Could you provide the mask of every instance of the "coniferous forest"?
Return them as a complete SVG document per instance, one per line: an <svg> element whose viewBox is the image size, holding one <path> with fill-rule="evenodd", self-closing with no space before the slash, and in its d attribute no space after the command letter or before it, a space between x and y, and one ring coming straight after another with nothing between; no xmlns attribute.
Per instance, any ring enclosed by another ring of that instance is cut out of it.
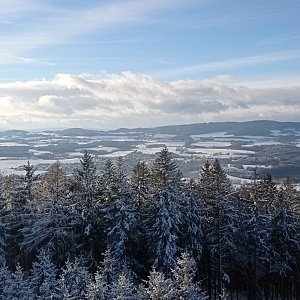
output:
<svg viewBox="0 0 300 300"><path fill-rule="evenodd" d="M141 161L130 172L126 173L125 162L119 159L116 163L108 159L101 170L96 169L94 157L85 151L78 168L74 169L72 175L67 176L59 162L53 164L45 174L36 175L34 166L29 163L24 166L25 176L1 175L0 190L0 299L117 299L121 300L146 299L156 300L185 299L300 299L300 194L289 179L277 184L269 174L261 178L254 172L252 184L236 187L232 186L218 160L210 161L199 167L199 179L193 180L184 178L168 150L164 147L151 166Z"/></svg>

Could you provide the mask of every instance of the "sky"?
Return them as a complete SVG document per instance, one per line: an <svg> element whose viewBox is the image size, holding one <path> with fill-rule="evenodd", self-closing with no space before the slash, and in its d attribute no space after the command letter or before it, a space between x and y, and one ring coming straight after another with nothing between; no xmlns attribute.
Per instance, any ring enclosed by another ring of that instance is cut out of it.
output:
<svg viewBox="0 0 300 300"><path fill-rule="evenodd" d="M300 121L300 0L106 0L3 0L0 4L0 129L34 129L78 127L102 129L148 127L175 124L221 121L243 121L261 119L284 121Z"/></svg>

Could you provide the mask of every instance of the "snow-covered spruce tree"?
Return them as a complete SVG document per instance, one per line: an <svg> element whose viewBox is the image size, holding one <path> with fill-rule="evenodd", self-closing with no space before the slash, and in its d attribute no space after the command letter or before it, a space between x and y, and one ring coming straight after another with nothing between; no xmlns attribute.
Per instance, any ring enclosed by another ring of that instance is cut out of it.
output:
<svg viewBox="0 0 300 300"><path fill-rule="evenodd" d="M74 204L69 196L69 182L59 162L52 165L49 170L35 186L34 195L34 199L28 208L30 209L26 217L26 226L21 230L25 238L21 244L22 248L28 253L37 254L43 247L50 251L55 264L62 265L70 252L74 246L75 240L72 221L72 215Z"/></svg>
<svg viewBox="0 0 300 300"><path fill-rule="evenodd" d="M26 202L31 202L33 199L33 186L35 182L39 177L40 176L36 175L35 176L36 168L33 164L32 166L29 161L28 161L26 165L23 166L23 170L25 171L25 175L21 177L22 179L22 183L23 187L21 192L23 197L24 197Z"/></svg>
<svg viewBox="0 0 300 300"><path fill-rule="evenodd" d="M286 178L282 183L282 190L283 190L285 195L289 198L289 202L291 206L291 208L295 213L300 214L300 192L296 189L296 185L292 181L290 178Z"/></svg>
<svg viewBox="0 0 300 300"><path fill-rule="evenodd" d="M58 283L57 280L57 272L56 268L53 263L49 254L43 248L37 257L37 261L33 263L33 266L31 274L31 286L36 297L36 299L42 300L45 299L51 299L55 296Z"/></svg>
<svg viewBox="0 0 300 300"><path fill-rule="evenodd" d="M5 225L6 229L6 242L7 254L6 259L9 267L14 268L16 264L22 262L22 265L24 265L24 257L20 248L20 244L23 239L23 237L20 231L24 226L24 215L26 211L26 206L28 203L27 198L23 195L24 190L24 186L21 177L14 175L9 175L4 178L1 191L2 193L2 198L4 202L5 212L2 216L2 221Z"/></svg>
<svg viewBox="0 0 300 300"><path fill-rule="evenodd" d="M94 278L88 286L85 294L85 298L89 300L103 300L110 299L110 295L111 289L113 283L117 282L118 277L123 270L118 268L118 262L114 258L111 253L110 249L107 249L103 255L103 260L100 266L96 272L95 271Z"/></svg>
<svg viewBox="0 0 300 300"><path fill-rule="evenodd" d="M197 283L194 283L195 273L196 275L197 266L195 261L191 255L187 252L183 252L177 260L177 267L173 270L173 274L175 286L176 299L189 300L199 300L207 298L204 292L202 291Z"/></svg>
<svg viewBox="0 0 300 300"><path fill-rule="evenodd" d="M155 268L169 275L176 264L176 256L178 252L178 248L180 228L182 221L181 211L182 201L182 176L176 164L172 159L171 155L167 148L163 148L154 163L151 172L151 200L149 213L147 223L147 233L148 243L150 250L150 257Z"/></svg>
<svg viewBox="0 0 300 300"><path fill-rule="evenodd" d="M209 295L211 295L211 286L212 278L216 278L214 285L217 286L217 290L218 298L220 298L225 285L230 282L230 274L232 262L235 253L234 234L237 230L237 214L232 195L232 187L228 178L221 166L217 158L211 165L208 161L202 169L199 182L200 188L200 195L203 200L204 204L205 222L203 228L203 258L207 274L206 275Z"/></svg>
<svg viewBox="0 0 300 300"><path fill-rule="evenodd" d="M269 234L268 230L270 223L269 217L265 212L265 202L260 202L261 199L258 194L257 187L257 181L255 176L252 184L248 187L245 187L243 193L242 222L241 227L239 245L239 255L246 253L244 269L246 270L247 277L246 281L247 285L248 293L250 297L262 297L259 293L263 289L261 285L262 283L262 276L267 272L269 261L269 251L268 246Z"/></svg>
<svg viewBox="0 0 300 300"><path fill-rule="evenodd" d="M260 200L256 203L259 205L258 209L266 215L270 215L273 213L272 212L276 211L279 203L278 202L278 191L276 187L276 185L272 178L271 174L267 174L263 176L262 180L258 181L256 185L256 194L259 199Z"/></svg>
<svg viewBox="0 0 300 300"><path fill-rule="evenodd" d="M121 273L121 269L118 268L118 264L117 260L113 257L111 250L108 248L104 253L103 262L102 260L101 266L99 271L103 279L107 284L108 285L110 285L117 280L117 278L120 271Z"/></svg>
<svg viewBox="0 0 300 300"><path fill-rule="evenodd" d="M95 272L94 277L90 283L87 286L84 299L89 300L107 300L109 294L110 288L107 282L103 277L103 275L99 270Z"/></svg>
<svg viewBox="0 0 300 300"><path fill-rule="evenodd" d="M99 193L99 180L94 159L86 150L80 161L80 166L74 170L71 189L73 193L74 202L76 203L76 212L74 215L74 223L76 223L77 247L80 252L88 256L93 260L98 260L97 252L98 254L99 243L102 239L101 230L99 223L99 216L96 207L97 200Z"/></svg>
<svg viewBox="0 0 300 300"><path fill-rule="evenodd" d="M149 210L149 206L151 197L150 186L150 171L147 166L145 162L138 162L136 166L133 168L130 182L130 186L133 194L133 204L134 212L136 220L135 225L132 230L131 240L129 244L130 250L132 257L131 259L134 271L140 274L145 274L147 269L147 265L145 259L147 256L147 235L146 237L147 228L146 221Z"/></svg>
<svg viewBox="0 0 300 300"><path fill-rule="evenodd" d="M203 203L200 197L199 190L199 185L192 179L185 183L183 194L182 217L181 236L181 248L191 253L199 263L202 254L203 236L202 228L204 221Z"/></svg>
<svg viewBox="0 0 300 300"><path fill-rule="evenodd" d="M277 291L279 290L282 298L288 298L287 286L293 289L292 279L297 266L297 260L299 259L300 243L300 229L299 216L292 208L293 200L283 187L279 193L278 201L279 201L277 210L272 215L270 225L270 232L268 244L270 257L269 266L269 271L272 277L268 284L272 283L273 287L276 287Z"/></svg>
<svg viewBox="0 0 300 300"><path fill-rule="evenodd" d="M33 291L31 288L30 284L29 279L26 278L24 273L23 270L19 264L16 267L16 271L11 273L11 274L5 282L3 289L2 295L1 295L3 299L12 299L25 300L29 300L34 299L35 296Z"/></svg>
<svg viewBox="0 0 300 300"><path fill-rule="evenodd" d="M76 257L73 263L69 260L67 260L58 281L57 295L58 299L65 300L82 300L86 294L88 287L92 281L92 276L88 270L85 266L85 262L83 258L78 258Z"/></svg>
<svg viewBox="0 0 300 300"><path fill-rule="evenodd" d="M142 161L137 163L137 165L133 168L131 177L130 184L133 194L133 200L134 204L137 209L139 208L143 209L150 198L150 171L147 165L144 161Z"/></svg>
<svg viewBox="0 0 300 300"><path fill-rule="evenodd" d="M127 178L125 168L122 159L119 159L115 170L114 171L115 175L108 184L107 186L103 187L105 198L101 210L104 220L106 220L107 245L111 252L112 255L116 260L120 270L127 260L128 250L128 242L131 232L132 227L135 222L132 203L132 195Z"/></svg>
<svg viewBox="0 0 300 300"><path fill-rule="evenodd" d="M117 281L112 283L110 293L108 299L115 300L141 300L141 296L139 293L138 289L133 283L130 277L125 275L126 274L120 274Z"/></svg>
<svg viewBox="0 0 300 300"><path fill-rule="evenodd" d="M6 262L6 227L5 225L6 209L5 201L2 197L1 199L1 194L0 197L0 266L5 260Z"/></svg>
<svg viewBox="0 0 300 300"><path fill-rule="evenodd" d="M85 151L80 161L80 166L74 170L73 174L74 178L74 189L81 204L83 208L88 208L92 207L97 196L98 192L98 177L95 164L94 159L91 154Z"/></svg>
<svg viewBox="0 0 300 300"><path fill-rule="evenodd" d="M5 299L3 295L3 290L5 286L7 281L11 282L11 272L8 268L5 262L2 262L0 265L0 300Z"/></svg>
<svg viewBox="0 0 300 300"><path fill-rule="evenodd" d="M174 283L171 278L166 278L164 274L164 273L157 271L153 268L150 273L148 277L148 279L145 283L146 285L144 289L145 289L146 299L153 300L172 300L177 299L176 296L176 292L175 288Z"/></svg>
<svg viewBox="0 0 300 300"><path fill-rule="evenodd" d="M3 198L2 193L4 178L4 177L0 172L0 267L6 260L6 242L7 238L6 233L6 226L5 226L7 210L7 203L5 199Z"/></svg>

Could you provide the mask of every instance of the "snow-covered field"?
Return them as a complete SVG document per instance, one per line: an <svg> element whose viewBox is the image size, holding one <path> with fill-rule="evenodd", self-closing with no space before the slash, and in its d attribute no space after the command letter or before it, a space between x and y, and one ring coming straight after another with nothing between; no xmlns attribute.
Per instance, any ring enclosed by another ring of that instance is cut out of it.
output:
<svg viewBox="0 0 300 300"><path fill-rule="evenodd" d="M263 146L275 145L279 145L283 144L281 142L273 141L258 141L260 142L255 142L251 144L247 144L241 145L241 147L250 148L248 147Z"/></svg>
<svg viewBox="0 0 300 300"><path fill-rule="evenodd" d="M198 147L210 148L213 147L220 148L225 147L229 147L232 145L230 142L216 141L208 141L206 142L198 142L191 144L191 146Z"/></svg>
<svg viewBox="0 0 300 300"><path fill-rule="evenodd" d="M202 134L196 135L191 135L191 139L192 138L195 140L200 140L202 138L209 138L226 137L233 137L233 135L230 135L226 132L215 132L213 133Z"/></svg>

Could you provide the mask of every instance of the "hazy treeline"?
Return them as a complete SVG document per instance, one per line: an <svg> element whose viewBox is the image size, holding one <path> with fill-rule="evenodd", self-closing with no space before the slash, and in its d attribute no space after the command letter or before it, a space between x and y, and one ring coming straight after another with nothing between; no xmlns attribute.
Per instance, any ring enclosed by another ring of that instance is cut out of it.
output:
<svg viewBox="0 0 300 300"><path fill-rule="evenodd" d="M53 164L45 174L37 176L34 167L29 163L24 166L25 176L10 175L1 177L0 191L0 299L207 299L237 299L246 296L250 299L300 299L300 194L289 179L277 185L268 174L260 179L255 172L253 183L238 188L231 185L218 160L208 162L203 166L199 166L199 178L195 180L185 179L168 151L165 147L151 166L144 162L138 163L128 175L122 158L115 163L108 159L101 171L96 169L94 158L86 152L71 176L67 176L59 162Z"/></svg>

